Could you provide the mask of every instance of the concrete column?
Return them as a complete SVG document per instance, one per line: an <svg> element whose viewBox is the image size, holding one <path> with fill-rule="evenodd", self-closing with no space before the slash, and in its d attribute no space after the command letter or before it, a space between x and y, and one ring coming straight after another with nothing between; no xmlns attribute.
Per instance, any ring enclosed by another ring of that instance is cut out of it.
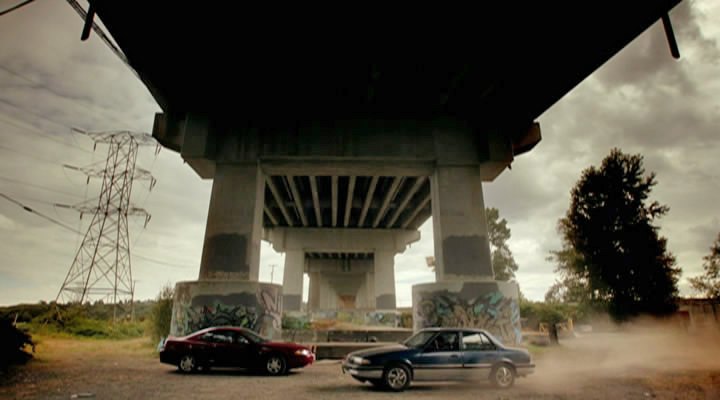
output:
<svg viewBox="0 0 720 400"><path fill-rule="evenodd" d="M395 253L390 251L376 251L374 254L374 287L376 308L383 310L396 309L396 304L394 266L394 257Z"/></svg>
<svg viewBox="0 0 720 400"><path fill-rule="evenodd" d="M320 294L321 290L320 273L312 272L308 274L309 276L309 291L308 306L308 310L316 310L320 308Z"/></svg>
<svg viewBox="0 0 720 400"><path fill-rule="evenodd" d="M438 166L431 178L431 194L435 257L436 263L435 269L438 282L450 280L479 279L495 279L493 273L482 189L480 166Z"/></svg>
<svg viewBox="0 0 720 400"><path fill-rule="evenodd" d="M303 283L303 275L305 268L305 253L300 250L288 250L285 255L285 262L283 280L283 308L287 311L300 311L302 303Z"/></svg>
<svg viewBox="0 0 720 400"><path fill-rule="evenodd" d="M264 198L264 181L262 173L257 165L218 164L215 169L214 179L207 221L199 279L228 279L258 281L259 269L260 243L262 232L262 221Z"/></svg>

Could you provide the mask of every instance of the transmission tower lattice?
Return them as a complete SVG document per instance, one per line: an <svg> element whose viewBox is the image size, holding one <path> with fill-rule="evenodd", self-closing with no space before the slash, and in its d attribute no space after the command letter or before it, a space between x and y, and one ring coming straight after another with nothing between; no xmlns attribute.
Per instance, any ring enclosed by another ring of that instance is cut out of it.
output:
<svg viewBox="0 0 720 400"><path fill-rule="evenodd" d="M150 191L155 186L156 181L149 171L136 167L139 146L154 145L156 156L160 147L149 134L124 131L102 132L87 132L76 129L73 130L88 136L95 142L94 149L99 144L108 144L107 161L85 167L63 166L87 174L87 183L93 178L103 178L99 197L74 205L55 204L56 206L75 209L80 212L80 219L85 214L94 214L56 299L57 303L83 303L93 300L101 300L113 303L113 319L117 319L117 310L119 303L127 303L133 309L134 297L134 286L132 277L128 223L128 216L144 216L146 226L151 216L146 210L133 206L131 200L133 182L137 180L150 180Z"/></svg>

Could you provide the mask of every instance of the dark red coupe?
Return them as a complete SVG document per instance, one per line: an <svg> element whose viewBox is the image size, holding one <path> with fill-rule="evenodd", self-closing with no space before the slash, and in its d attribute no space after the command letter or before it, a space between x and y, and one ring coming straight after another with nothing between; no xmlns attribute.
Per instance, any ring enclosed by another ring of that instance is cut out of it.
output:
<svg viewBox="0 0 720 400"><path fill-rule="evenodd" d="M177 365L180 371L187 373L193 372L199 369L207 370L213 367L233 367L259 369L270 375L281 375L287 373L290 369L305 367L315 361L315 354L308 348L295 343L273 342L247 329L235 327L210 327L183 337L168 337L160 346L160 362L169 364Z"/></svg>

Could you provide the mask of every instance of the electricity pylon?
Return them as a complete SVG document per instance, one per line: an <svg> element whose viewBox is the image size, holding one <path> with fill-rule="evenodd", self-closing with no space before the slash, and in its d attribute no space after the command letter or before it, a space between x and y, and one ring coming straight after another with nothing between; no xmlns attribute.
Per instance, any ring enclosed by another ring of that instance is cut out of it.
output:
<svg viewBox="0 0 720 400"><path fill-rule="evenodd" d="M75 205L67 205L57 204L57 206L74 209L80 212L80 219L85 214L94 214L56 299L57 302L82 304L93 299L111 301L113 305L113 322L117 317L118 302L128 301L133 309L134 297L134 286L132 277L128 223L128 216L140 216L145 218L145 226L149 221L151 216L146 210L133 206L131 200L133 182L137 180L150 180L150 191L157 182L149 171L136 167L136 162L139 146L156 145L156 155L160 147L149 134L124 131L102 132L87 132L74 129L94 140L96 149L97 144L108 144L107 161L86 167L64 166L68 168L82 172L87 175L87 183L92 178L102 178L101 190L96 204L91 200Z"/></svg>

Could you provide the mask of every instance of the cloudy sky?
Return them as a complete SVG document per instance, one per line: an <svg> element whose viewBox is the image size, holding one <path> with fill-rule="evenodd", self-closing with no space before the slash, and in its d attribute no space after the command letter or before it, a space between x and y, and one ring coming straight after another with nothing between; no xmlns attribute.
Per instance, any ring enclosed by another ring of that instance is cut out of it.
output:
<svg viewBox="0 0 720 400"><path fill-rule="evenodd" d="M555 278L553 265L545 260L549 251L561 246L555 226L568 208L570 190L586 166L597 165L612 147L644 155L646 169L657 173L658 182L652 197L671 208L660 229L683 270L682 294L690 294L684 279L699 274L703 257L720 230L720 173L717 166L720 149L720 52L717 41L720 36L720 3L713 0L685 1L671 13L682 57L679 61L671 59L661 24L657 23L540 117L544 139L533 151L518 158L496 181L485 185L486 205L497 207L513 232L510 246L520 267L518 277L523 293L531 299L541 299ZM94 152L92 140L70 132L70 126L99 131L125 129L150 133L154 114L159 108L143 85L94 34L85 43L79 40L83 21L66 2L41 0L0 18L0 192L76 230L85 231L89 220L70 210L54 207L53 203L74 204L95 196L99 190L96 180L87 185L84 177L62 165L84 166L105 159L107 148L99 146ZM157 157L149 147L142 150L137 162L159 180L151 193L145 183L135 184L133 201L153 214L150 224L143 230L141 219L130 221L131 237L137 298L153 298L163 284L197 279L211 184L198 178L179 156L164 148ZM0 198L0 305L55 299L80 243L80 236ZM422 240L395 258L398 306L410 306L412 284L434 280L423 259L433 253L431 220L421 228ZM282 282L283 257L263 242L260 275L262 281L272 281ZM0 11L14 5L16 1L0 0Z"/></svg>

